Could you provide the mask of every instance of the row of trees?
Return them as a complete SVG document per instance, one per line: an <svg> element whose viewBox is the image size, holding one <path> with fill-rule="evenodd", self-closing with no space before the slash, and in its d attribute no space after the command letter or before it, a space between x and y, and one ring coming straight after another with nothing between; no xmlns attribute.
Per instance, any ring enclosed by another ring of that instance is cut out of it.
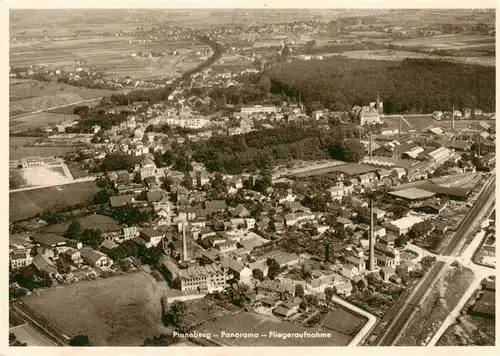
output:
<svg viewBox="0 0 500 356"><path fill-rule="evenodd" d="M246 170L251 171L258 169L266 169L278 162L285 162L296 159L309 160L325 159L330 156L347 161L359 161L364 154L364 148L355 138L355 127L350 125L340 125L326 131L315 128L306 128L295 125L285 125L284 127L256 132L252 132L242 135L213 137L207 141L192 147L194 159L205 164L209 170L233 174L241 173Z"/></svg>
<svg viewBox="0 0 500 356"><path fill-rule="evenodd" d="M101 242L101 231L98 229L83 229L80 223L75 220L70 223L64 235L66 237L75 240L80 241L85 244L90 246L93 248L97 248Z"/></svg>
<svg viewBox="0 0 500 356"><path fill-rule="evenodd" d="M275 65L267 73L273 81L272 92L278 93L282 91L301 92L307 106L316 101L336 111L348 111L355 105L365 105L374 100L378 92L384 102L384 109L387 114L396 113L427 113L453 107L464 107L479 108L488 112L493 111L495 107L495 68L427 59L406 59L399 63L387 61L357 60L342 58L336 58L331 60L317 61L296 61Z"/></svg>
<svg viewBox="0 0 500 356"><path fill-rule="evenodd" d="M141 158L123 153L110 153L106 155L106 156L100 166L100 170L103 172L122 170L130 170L134 169L135 165L139 163Z"/></svg>

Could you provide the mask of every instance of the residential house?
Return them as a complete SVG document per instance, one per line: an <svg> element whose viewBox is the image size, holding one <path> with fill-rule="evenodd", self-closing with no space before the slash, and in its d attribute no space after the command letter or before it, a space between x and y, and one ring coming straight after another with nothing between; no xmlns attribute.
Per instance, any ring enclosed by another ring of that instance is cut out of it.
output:
<svg viewBox="0 0 500 356"><path fill-rule="evenodd" d="M108 256L101 252L92 249L87 247L80 249L80 252L84 262L93 267L110 267L113 263L113 262Z"/></svg>
<svg viewBox="0 0 500 356"><path fill-rule="evenodd" d="M301 301L300 298L294 298L293 300L289 301L287 301L279 305L273 310L273 314L280 317L285 318L290 316L298 312L299 306Z"/></svg>
<svg viewBox="0 0 500 356"><path fill-rule="evenodd" d="M12 270L28 266L33 262L33 259L31 255L29 250L22 250L20 251L15 251L11 253L10 254L9 258L10 262L10 266Z"/></svg>
<svg viewBox="0 0 500 356"><path fill-rule="evenodd" d="M54 276L58 273L57 268L52 261L49 260L49 258L42 254L38 254L33 257L32 263L39 271L43 271L47 272L50 276Z"/></svg>
<svg viewBox="0 0 500 356"><path fill-rule="evenodd" d="M63 257L72 264L77 266L83 263L83 260L81 254L81 250L70 248L65 251L62 254Z"/></svg>
<svg viewBox="0 0 500 356"><path fill-rule="evenodd" d="M260 283L256 287L258 295L263 296L267 298L279 298L278 288L280 284L281 283L277 280L265 280Z"/></svg>
<svg viewBox="0 0 500 356"><path fill-rule="evenodd" d="M393 268L391 267L384 267L380 270L380 274L384 282L388 282L391 277L395 276L395 272Z"/></svg>
<svg viewBox="0 0 500 356"><path fill-rule="evenodd" d="M293 253L287 253L283 251L280 251L276 250L267 253L259 257L258 260L262 260L273 259L279 264L281 268L288 266L292 266L297 264L300 262L300 258L297 254Z"/></svg>
<svg viewBox="0 0 500 356"><path fill-rule="evenodd" d="M124 227L123 230L123 239L126 240L132 239L138 237L139 235L139 231L137 227L135 226L131 226L129 227Z"/></svg>
<svg viewBox="0 0 500 356"><path fill-rule="evenodd" d="M135 196L131 194L127 194L129 195L124 195L114 196L110 197L110 204L112 208L114 208L132 204L135 202Z"/></svg>
<svg viewBox="0 0 500 356"><path fill-rule="evenodd" d="M232 209L230 212L231 215L236 217L245 218L250 216L250 212L241 204L239 204L235 207L237 208Z"/></svg>
<svg viewBox="0 0 500 356"><path fill-rule="evenodd" d="M228 270L229 273L232 274L233 278L244 284L250 285L251 281L252 275L252 270L246 266L242 263L233 259L224 256L221 260L221 265Z"/></svg>
<svg viewBox="0 0 500 356"><path fill-rule="evenodd" d="M423 221L423 219L417 216L407 216L393 221L386 226L387 230L395 232L398 236L400 236L408 233L412 226Z"/></svg>
<svg viewBox="0 0 500 356"><path fill-rule="evenodd" d="M210 213L224 212L226 210L227 206L225 201L223 200L214 200L212 201L205 201L205 209Z"/></svg>
<svg viewBox="0 0 500 356"><path fill-rule="evenodd" d="M353 265L345 265L342 267L341 274L341 275L349 279L350 280L352 280L359 276L359 272L358 268Z"/></svg>
<svg viewBox="0 0 500 356"><path fill-rule="evenodd" d="M265 277L267 277L268 272L268 268L267 261L260 261L256 262L248 263L247 265L252 272L257 269L261 271L265 279Z"/></svg>
<svg viewBox="0 0 500 356"><path fill-rule="evenodd" d="M361 272L365 270L366 268L366 262L364 258L360 257L352 256L350 256L345 259L345 264L348 266L352 266L356 267L359 272Z"/></svg>
<svg viewBox="0 0 500 356"><path fill-rule="evenodd" d="M163 233L152 228L148 227L148 228L141 229L139 233L140 233L139 237L146 242L145 245L148 248L154 247L158 245L161 241L163 239L164 235Z"/></svg>

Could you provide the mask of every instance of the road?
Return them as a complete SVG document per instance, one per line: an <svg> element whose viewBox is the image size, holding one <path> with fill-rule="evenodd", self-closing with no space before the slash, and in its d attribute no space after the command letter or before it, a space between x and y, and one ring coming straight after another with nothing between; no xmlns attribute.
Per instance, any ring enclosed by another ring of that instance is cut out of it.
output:
<svg viewBox="0 0 500 356"><path fill-rule="evenodd" d="M367 318L368 320L362 328L357 334L350 342L348 346L356 346L360 344L368 334L375 325L378 319L373 315L362 309L350 303L339 297L334 295L332 298L332 301L350 310Z"/></svg>
<svg viewBox="0 0 500 356"><path fill-rule="evenodd" d="M70 103L57 106L48 108L41 109L39 110L8 117L10 121L11 120L40 113L57 109L71 106L80 105L91 102L100 100L103 98L101 97L97 98L95 98L83 101Z"/></svg>
<svg viewBox="0 0 500 356"><path fill-rule="evenodd" d="M485 235L484 230L475 235L474 239L467 247L458 259L459 262L464 266L470 269L474 272L474 279L458 303L443 322L439 329L426 346L435 346L436 344L447 329L453 324L454 324L462 309L469 299L480 286L482 281L489 276L495 274L495 269L475 264L472 260L475 252L482 242Z"/></svg>
<svg viewBox="0 0 500 356"><path fill-rule="evenodd" d="M12 313L16 314L16 316L26 321L42 334L48 338L59 346L68 346L68 338L35 312L25 304L19 301L19 302L10 303L10 308Z"/></svg>
<svg viewBox="0 0 500 356"><path fill-rule="evenodd" d="M423 300L427 293L445 270L445 268L452 262L446 261L438 260L426 275L413 290L410 294L406 302L393 318L376 338L373 345L380 346L390 346L395 343L406 327L417 309L423 304ZM484 189L481 193L477 200L464 219L455 233L448 242L443 251L442 255L447 256L454 256L463 246L467 242L481 220L490 208L495 198L495 175L492 175L486 184Z"/></svg>

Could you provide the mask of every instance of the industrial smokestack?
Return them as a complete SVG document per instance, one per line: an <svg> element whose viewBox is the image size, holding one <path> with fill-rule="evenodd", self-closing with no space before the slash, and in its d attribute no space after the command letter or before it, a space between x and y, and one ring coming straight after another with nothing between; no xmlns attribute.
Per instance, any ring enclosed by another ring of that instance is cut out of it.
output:
<svg viewBox="0 0 500 356"><path fill-rule="evenodd" d="M399 123L399 129L398 134L399 132L399 136L401 136L402 126L402 116L400 116Z"/></svg>
<svg viewBox="0 0 500 356"><path fill-rule="evenodd" d="M373 208L373 197L370 197L370 226L369 247L369 270L372 271L375 269L375 263L374 248L375 242L374 229Z"/></svg>
<svg viewBox="0 0 500 356"><path fill-rule="evenodd" d="M370 132L369 150L369 156L371 159L372 155L372 132Z"/></svg>
<svg viewBox="0 0 500 356"><path fill-rule="evenodd" d="M185 221L182 221L182 257L183 261L188 261L187 247L186 236L185 225Z"/></svg>

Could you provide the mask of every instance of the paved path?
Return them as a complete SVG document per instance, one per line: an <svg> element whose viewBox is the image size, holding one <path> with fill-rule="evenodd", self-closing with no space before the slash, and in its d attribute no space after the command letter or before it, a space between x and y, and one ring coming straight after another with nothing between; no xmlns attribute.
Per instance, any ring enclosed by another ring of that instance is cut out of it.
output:
<svg viewBox="0 0 500 356"><path fill-rule="evenodd" d="M8 119L11 120L36 114L48 111L54 110L60 108L72 106L80 105L91 102L101 100L102 98L103 97L98 97L100 98L97 98L76 102L65 104L53 107L46 108L34 111L12 116Z"/></svg>
<svg viewBox="0 0 500 356"><path fill-rule="evenodd" d="M434 336L432 337L427 346L435 346L436 344L447 329L454 324L462 309L469 299L480 286L481 282L487 277L495 274L495 269L475 264L472 260L474 253L480 245L486 232L483 230L476 234L473 240L464 251L461 256L456 259L459 262L464 266L470 269L474 272L474 278L471 284L466 291L453 310L452 310ZM485 227L486 223L481 226ZM488 224L489 220L487 220Z"/></svg>

